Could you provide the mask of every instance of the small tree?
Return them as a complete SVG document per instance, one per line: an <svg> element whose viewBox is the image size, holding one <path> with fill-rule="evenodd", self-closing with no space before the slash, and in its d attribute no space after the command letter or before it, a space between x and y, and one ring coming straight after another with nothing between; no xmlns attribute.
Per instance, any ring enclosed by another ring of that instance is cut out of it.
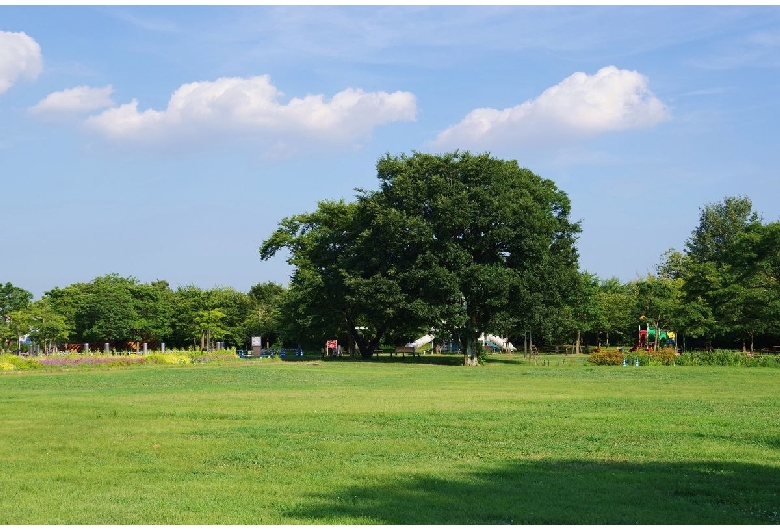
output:
<svg viewBox="0 0 780 530"><path fill-rule="evenodd" d="M33 296L30 292L6 282L5 284L0 284L0 341L2 339L3 349L7 349L12 339L17 341L17 352L19 348L18 344L19 330L25 327L25 323L21 322L15 323L12 314L17 312L16 318L24 318L24 313L17 313L22 312L30 307Z"/></svg>
<svg viewBox="0 0 780 530"><path fill-rule="evenodd" d="M610 346L610 334L617 335L625 338L627 331L635 326L636 319L634 306L635 302L629 285L621 282L616 278L610 278L600 282L596 296L597 303L599 307L598 313L601 317L599 330L604 332L606 337L606 345Z"/></svg>
<svg viewBox="0 0 780 530"><path fill-rule="evenodd" d="M195 321L200 336L201 350L212 351L213 347L212 340L216 338L222 338L227 334L227 330L224 325L224 321L226 316L224 312L219 309L213 309L209 310L203 310L198 312Z"/></svg>
<svg viewBox="0 0 780 530"><path fill-rule="evenodd" d="M65 317L56 312L52 307L50 301L44 298L32 304L30 312L30 318L31 338L36 342L43 345L45 353L51 353L57 350L57 343L68 340L71 332L71 328Z"/></svg>

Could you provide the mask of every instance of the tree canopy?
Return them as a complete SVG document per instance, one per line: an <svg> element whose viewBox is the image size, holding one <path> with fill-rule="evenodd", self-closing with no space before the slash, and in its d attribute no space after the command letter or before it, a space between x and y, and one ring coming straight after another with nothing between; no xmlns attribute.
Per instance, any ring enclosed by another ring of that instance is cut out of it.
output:
<svg viewBox="0 0 780 530"><path fill-rule="evenodd" d="M575 243L581 227L570 219L569 199L555 184L512 162L466 152L383 156L377 161L377 190L358 190L354 201L321 201L315 211L286 217L259 249L264 260L287 248L294 271L287 287L268 282L255 284L246 294L230 287L204 289L191 285L173 288L164 280L147 283L113 274L51 290L35 302L31 293L8 282L0 285L0 348L50 352L64 343L101 345L107 342L115 349L137 348L140 342L211 350L214 340L236 347L247 347L251 337L261 335L265 344L317 347L330 338L370 359L378 347L406 344L427 333L435 335L440 342L458 341L467 365L477 362L480 334L492 334L522 342L530 330L537 344L551 347L610 344L634 344L638 325L649 326L657 339L670 330L702 347L704 341L726 347L767 348L780 342L780 222L763 223L747 197L727 197L719 203L705 205L683 251L671 249L662 255L654 273L626 282L578 270Z"/></svg>
<svg viewBox="0 0 780 530"><path fill-rule="evenodd" d="M476 339L482 332L500 332L534 324L536 309L562 306L578 282L575 240L580 228L569 220L569 198L551 182L519 167L516 161L506 161L483 155L456 152L442 155L420 154L382 157L377 164L379 191L360 190L356 203L321 202L316 212L287 218L259 250L265 260L284 247L290 251L289 261L295 268L289 290L321 324L329 321L342 328L356 341L363 357L370 357L382 336L432 328L452 334L462 343L469 363L474 361Z"/></svg>

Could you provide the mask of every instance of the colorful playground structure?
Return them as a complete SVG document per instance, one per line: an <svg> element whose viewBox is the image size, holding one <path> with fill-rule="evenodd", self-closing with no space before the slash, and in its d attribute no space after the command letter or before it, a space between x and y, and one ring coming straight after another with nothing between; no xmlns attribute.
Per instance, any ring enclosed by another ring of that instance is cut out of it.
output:
<svg viewBox="0 0 780 530"><path fill-rule="evenodd" d="M652 348L656 341L656 330L648 324L640 324L639 327L637 340L630 351L647 350L652 349ZM667 347L676 348L676 332L660 329L658 331L658 343L659 347Z"/></svg>

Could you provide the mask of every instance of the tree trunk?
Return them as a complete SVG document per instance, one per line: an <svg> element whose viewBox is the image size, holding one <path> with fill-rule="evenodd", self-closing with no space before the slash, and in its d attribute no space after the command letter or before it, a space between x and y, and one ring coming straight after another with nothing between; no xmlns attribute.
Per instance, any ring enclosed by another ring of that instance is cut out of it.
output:
<svg viewBox="0 0 780 530"><path fill-rule="evenodd" d="M479 366L479 359L477 353L476 339L470 334L467 334L465 340L462 342L465 342L464 355L464 366Z"/></svg>
<svg viewBox="0 0 780 530"><path fill-rule="evenodd" d="M581 352L580 348L581 336L581 330L577 329L577 337L575 342L575 346L574 353L576 354L580 354Z"/></svg>
<svg viewBox="0 0 780 530"><path fill-rule="evenodd" d="M354 342L357 346L362 359L367 360L372 359L374 352L380 341L383 334L383 332L377 332L377 335L369 339L358 335L355 329L350 329L350 335Z"/></svg>

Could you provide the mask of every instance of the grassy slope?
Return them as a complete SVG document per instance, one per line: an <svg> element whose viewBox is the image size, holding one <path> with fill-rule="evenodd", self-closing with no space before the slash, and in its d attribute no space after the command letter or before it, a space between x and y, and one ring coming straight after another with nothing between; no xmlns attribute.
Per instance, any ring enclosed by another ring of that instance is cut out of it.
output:
<svg viewBox="0 0 780 530"><path fill-rule="evenodd" d="M0 524L261 524L328 523L457 524L482 523L667 523L780 523L780 370L706 367L643 367L527 366L496 362L480 368L381 362L270 363L250 362L237 366L149 367L107 371L7 374L0 376L0 490Z"/></svg>

